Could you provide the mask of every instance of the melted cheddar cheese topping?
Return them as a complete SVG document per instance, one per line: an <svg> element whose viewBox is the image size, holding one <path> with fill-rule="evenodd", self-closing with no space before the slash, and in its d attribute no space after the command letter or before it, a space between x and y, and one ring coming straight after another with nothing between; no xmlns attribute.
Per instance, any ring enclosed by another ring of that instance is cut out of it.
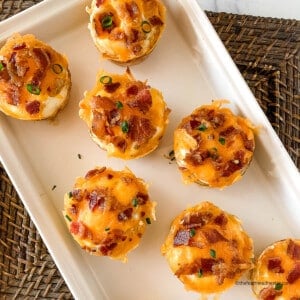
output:
<svg viewBox="0 0 300 300"><path fill-rule="evenodd" d="M110 74L104 71L98 72L96 86L90 91L85 93L85 97L80 103L79 116L88 124L92 138L101 148L107 151L108 155L125 159L130 159L144 156L152 151L158 146L159 142L163 135L168 121L168 116L170 111L167 107L160 92L143 82L135 80L128 68L124 75Z"/></svg>
<svg viewBox="0 0 300 300"><path fill-rule="evenodd" d="M223 211L219 208L209 202L202 202L196 206L186 209L175 218L171 225L170 231L164 243L161 248L161 252L166 258L172 271L183 283L186 289L195 291L204 294L220 293L229 288L237 281L240 276L252 267L253 249L252 241L244 231L239 220L234 216Z"/></svg>
<svg viewBox="0 0 300 300"><path fill-rule="evenodd" d="M165 28L165 8L160 0L138 0L130 1L108 0L93 0L90 8L86 8L90 16L89 30L96 46L103 55L103 57L119 63L131 63L147 55L153 50Z"/></svg>
<svg viewBox="0 0 300 300"><path fill-rule="evenodd" d="M296 300L300 299L300 240L290 239L286 239L274 243L265 249L261 254L257 260L257 262L251 276L253 282L252 289L258 299L263 300L286 300L284 299Z"/></svg>
<svg viewBox="0 0 300 300"><path fill-rule="evenodd" d="M251 162L255 145L253 127L249 121L239 116L234 115L228 108L222 108L221 106L224 101L215 101L210 105L204 105L194 110L191 115L184 118L179 125L174 134L174 154L185 183L189 183L194 182L205 186L222 188L230 185L240 179L248 166Z"/></svg>
<svg viewBox="0 0 300 300"><path fill-rule="evenodd" d="M64 107L68 100L71 86L71 80L67 59L48 45L38 40L32 35L28 34L23 36L19 34L14 34L5 44L0 51L0 110L11 117L24 120L39 120L54 117L60 109Z"/></svg>
<svg viewBox="0 0 300 300"><path fill-rule="evenodd" d="M130 170L126 169L122 171L114 171L109 168L102 167L91 170L83 177L78 177L72 191L65 194L64 201L64 214L68 228L76 241L83 249L92 254L99 256L106 256L126 262L128 252L137 247L146 228L155 218L155 207L156 203L150 200L146 185L143 180L136 177Z"/></svg>

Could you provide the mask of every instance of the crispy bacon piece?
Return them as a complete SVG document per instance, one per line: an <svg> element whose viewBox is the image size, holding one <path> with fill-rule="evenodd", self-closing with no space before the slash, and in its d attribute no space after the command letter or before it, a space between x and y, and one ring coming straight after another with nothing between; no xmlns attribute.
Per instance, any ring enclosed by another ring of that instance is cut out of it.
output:
<svg viewBox="0 0 300 300"><path fill-rule="evenodd" d="M294 267L289 273L287 277L287 282L291 284L293 283L300 278L300 264L299 262L295 264Z"/></svg>
<svg viewBox="0 0 300 300"><path fill-rule="evenodd" d="M200 149L196 149L191 152L188 153L185 158L185 161L195 166L199 166L199 165L203 164L204 160L205 160L210 157L210 152L207 150L201 151Z"/></svg>
<svg viewBox="0 0 300 300"><path fill-rule="evenodd" d="M99 95L98 96L94 96L91 100L91 105L92 109L96 109L111 110L115 108L115 104L111 99L107 97L103 97Z"/></svg>
<svg viewBox="0 0 300 300"><path fill-rule="evenodd" d="M224 213L221 213L221 214L217 216L214 220L214 224L221 226L223 226L227 224L228 220Z"/></svg>
<svg viewBox="0 0 300 300"><path fill-rule="evenodd" d="M123 152L125 152L126 148L127 148L127 144L125 139L121 137L117 136L114 136L112 139L112 143L116 146Z"/></svg>
<svg viewBox="0 0 300 300"><path fill-rule="evenodd" d="M139 88L136 84L131 85L129 88L127 88L126 92L127 96L132 96L132 95L134 96L138 94Z"/></svg>
<svg viewBox="0 0 300 300"><path fill-rule="evenodd" d="M183 229L185 230L178 230L174 238L173 245L176 246L187 245L189 244L190 236L190 230L189 230Z"/></svg>
<svg viewBox="0 0 300 300"><path fill-rule="evenodd" d="M92 123L91 130L96 136L101 138L107 134L106 125L106 117L104 113L101 113L95 110L93 110L93 118Z"/></svg>
<svg viewBox="0 0 300 300"><path fill-rule="evenodd" d="M100 248L100 252L105 256L109 255L112 250L117 247L117 242L116 242L111 238L110 238L106 240L101 244Z"/></svg>
<svg viewBox="0 0 300 300"><path fill-rule="evenodd" d="M284 270L281 265L281 258L279 257L273 257L275 258L270 258L268 261L267 267L268 269L269 270L275 273L284 273Z"/></svg>
<svg viewBox="0 0 300 300"><path fill-rule="evenodd" d="M148 88L145 88L141 90L137 92L137 93L133 100L128 101L128 106L132 108L136 108L140 110L144 114L148 112L152 105L152 97L150 92Z"/></svg>
<svg viewBox="0 0 300 300"><path fill-rule="evenodd" d="M282 291L275 290L273 287L267 287L263 289L262 289L259 294L259 299L262 300L274 300L276 296L280 296L282 293Z"/></svg>
<svg viewBox="0 0 300 300"><path fill-rule="evenodd" d="M47 53L44 49L40 48L33 48L32 51L35 62L37 63L40 69L42 69L42 71L45 71L50 64L50 59Z"/></svg>
<svg viewBox="0 0 300 300"><path fill-rule="evenodd" d="M188 228L198 228L203 226L208 223L211 219L212 218L212 214L208 212L206 213L197 212L193 214L186 215L183 220L183 225Z"/></svg>
<svg viewBox="0 0 300 300"><path fill-rule="evenodd" d="M10 85L10 87L7 91L8 97L8 104L17 106L19 104L20 98L20 93L18 87L14 85Z"/></svg>
<svg viewBox="0 0 300 300"><path fill-rule="evenodd" d="M78 221L72 221L70 225L70 232L75 235L78 235L79 238L84 238L86 237L88 233L88 229L87 228L81 221L77 222Z"/></svg>
<svg viewBox="0 0 300 300"><path fill-rule="evenodd" d="M232 175L235 172L243 168L245 165L244 159L245 153L243 150L240 150L234 153L234 159L230 161L227 162L223 169L222 174L223 177L228 177Z"/></svg>
<svg viewBox="0 0 300 300"><path fill-rule="evenodd" d="M216 128L217 128L223 125L225 121L225 118L223 114L219 113L215 114L213 118L210 121L213 127Z"/></svg>
<svg viewBox="0 0 300 300"><path fill-rule="evenodd" d="M129 207L131 208L128 208L118 214L118 220L121 221L125 221L131 219L133 211L133 208Z"/></svg>
<svg viewBox="0 0 300 300"><path fill-rule="evenodd" d="M125 4L126 8L127 11L132 19L134 19L139 16L140 10L139 12L139 7L137 5L135 1L130 1L132 2L128 3Z"/></svg>
<svg viewBox="0 0 300 300"><path fill-rule="evenodd" d="M114 93L121 85L121 83L119 82L115 82L113 83L105 84L104 86L104 90L109 93Z"/></svg>
<svg viewBox="0 0 300 300"><path fill-rule="evenodd" d="M150 25L156 26L160 26L164 24L162 20L157 16L153 15L155 16L152 16L149 20L149 22L152 24Z"/></svg>
<svg viewBox="0 0 300 300"><path fill-rule="evenodd" d="M15 45L13 48L13 50L20 50L25 48L26 46L26 45L23 41L23 43Z"/></svg>
<svg viewBox="0 0 300 300"><path fill-rule="evenodd" d="M292 259L296 260L300 260L300 245L296 244L293 240L289 240L289 243L287 249L287 253Z"/></svg>
<svg viewBox="0 0 300 300"><path fill-rule="evenodd" d="M103 4L105 0L97 0L96 3L96 7L98 7L98 8Z"/></svg>
<svg viewBox="0 0 300 300"><path fill-rule="evenodd" d="M33 101L26 103L26 104L25 108L28 113L32 115L35 114L39 113L40 111L40 102L36 100L34 101Z"/></svg>
<svg viewBox="0 0 300 300"><path fill-rule="evenodd" d="M136 196L136 197L138 201L138 205L143 205L147 203L145 202L147 202L149 198L147 194L144 194L140 192L138 192Z"/></svg>
<svg viewBox="0 0 300 300"><path fill-rule="evenodd" d="M87 172L85 176L85 179L89 179L104 172L106 169L106 167L103 167L99 169L94 169Z"/></svg>
<svg viewBox="0 0 300 300"><path fill-rule="evenodd" d="M97 208L104 209L105 204L106 194L101 190L93 190L87 195L87 199L89 202L89 208L92 212L93 211Z"/></svg>
<svg viewBox="0 0 300 300"><path fill-rule="evenodd" d="M81 201L82 200L84 196L84 192L80 189L73 189L70 195L73 199L77 201Z"/></svg>
<svg viewBox="0 0 300 300"><path fill-rule="evenodd" d="M147 142L151 137L155 134L156 130L152 125L150 120L145 118L141 118L137 116L132 116L129 120L129 131L128 135L131 140L136 142L140 145Z"/></svg>
<svg viewBox="0 0 300 300"><path fill-rule="evenodd" d="M219 231L213 228L208 228L204 230L203 233L205 237L210 244L216 243L220 241L228 241Z"/></svg>

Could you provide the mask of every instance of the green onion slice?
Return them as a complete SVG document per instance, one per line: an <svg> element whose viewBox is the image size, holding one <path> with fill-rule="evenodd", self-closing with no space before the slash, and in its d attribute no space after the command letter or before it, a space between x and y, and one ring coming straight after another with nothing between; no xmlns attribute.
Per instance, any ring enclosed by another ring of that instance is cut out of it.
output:
<svg viewBox="0 0 300 300"><path fill-rule="evenodd" d="M40 95L41 90L40 89L38 86L31 84L27 84L26 87L28 92L30 92L32 94L36 95Z"/></svg>
<svg viewBox="0 0 300 300"><path fill-rule="evenodd" d="M5 68L2 62L0 62L0 71L1 71Z"/></svg>
<svg viewBox="0 0 300 300"><path fill-rule="evenodd" d="M53 64L52 67L52 71L57 74L58 74L62 73L63 69L63 67L59 64Z"/></svg>
<svg viewBox="0 0 300 300"><path fill-rule="evenodd" d="M136 197L132 199L132 205L135 207L139 206L138 205L138 199Z"/></svg>
<svg viewBox="0 0 300 300"><path fill-rule="evenodd" d="M281 283L276 283L275 286L275 290L281 290L283 286L283 284Z"/></svg>
<svg viewBox="0 0 300 300"><path fill-rule="evenodd" d="M212 258L216 258L216 251L214 249L210 249L210 255Z"/></svg>
<svg viewBox="0 0 300 300"><path fill-rule="evenodd" d="M123 105L121 101L117 101L116 104L117 109L122 109L123 107Z"/></svg>
<svg viewBox="0 0 300 300"><path fill-rule="evenodd" d="M112 82L112 78L109 76L105 76L107 75L103 76L100 78L100 82L103 84L111 84Z"/></svg>
<svg viewBox="0 0 300 300"><path fill-rule="evenodd" d="M146 223L150 225L151 224L151 220L148 216L146 219Z"/></svg>
<svg viewBox="0 0 300 300"><path fill-rule="evenodd" d="M113 25L113 21L112 16L108 15L107 15L103 17L101 21L102 28L105 29L109 28Z"/></svg>
<svg viewBox="0 0 300 300"><path fill-rule="evenodd" d="M65 215L65 218L70 222L73 220L67 215Z"/></svg>
<svg viewBox="0 0 300 300"><path fill-rule="evenodd" d="M191 228L189 233L190 235L190 237L194 237L196 234L196 230L193 228Z"/></svg>
<svg viewBox="0 0 300 300"><path fill-rule="evenodd" d="M142 20L141 27L143 32L145 33L149 33L151 30L151 25L148 21L144 20L143 22Z"/></svg>
<svg viewBox="0 0 300 300"><path fill-rule="evenodd" d="M207 128L205 124L204 123L202 124L198 127L198 130L203 131L207 130Z"/></svg>
<svg viewBox="0 0 300 300"><path fill-rule="evenodd" d="M68 194L69 198L72 198L73 194L72 196L72 192L69 192Z"/></svg>
<svg viewBox="0 0 300 300"><path fill-rule="evenodd" d="M203 275L203 273L202 269L200 269L197 274L200 279Z"/></svg>
<svg viewBox="0 0 300 300"><path fill-rule="evenodd" d="M110 227L106 227L105 230L105 231L109 231L110 229Z"/></svg>
<svg viewBox="0 0 300 300"><path fill-rule="evenodd" d="M226 145L225 144L226 141L224 137L219 137L219 141L222 145Z"/></svg>
<svg viewBox="0 0 300 300"><path fill-rule="evenodd" d="M122 132L124 133L128 133L129 131L129 125L127 121L123 121L120 126L121 126Z"/></svg>

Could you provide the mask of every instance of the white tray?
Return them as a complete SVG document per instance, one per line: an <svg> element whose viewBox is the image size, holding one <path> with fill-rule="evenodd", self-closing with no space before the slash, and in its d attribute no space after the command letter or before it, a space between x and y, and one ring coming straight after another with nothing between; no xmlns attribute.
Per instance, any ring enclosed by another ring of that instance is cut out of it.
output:
<svg viewBox="0 0 300 300"><path fill-rule="evenodd" d="M124 68L100 59L87 30L88 16L85 12L85 7L91 1L81 0L47 0L0 24L0 44L13 32L32 33L68 56L73 82L71 98L67 107L60 113L55 121L28 122L11 119L0 113L0 158L56 263L76 299L149 300L199 299L199 295L186 291L181 283L171 272L166 261L160 254L160 247L166 237L171 221L181 210L202 200L210 200L223 209L236 215L242 220L244 227L254 241L255 253L259 254L268 244L283 238L300 236L299 173L254 98L203 12L194 1L165 1L168 9L167 28L157 48L147 60L132 68L133 74L140 80L148 79L149 84L161 90L172 111L168 128L159 148L152 154L142 159L126 162L116 159L107 159L106 154L91 141L86 125L78 118L78 103L86 90L94 86L97 69L104 68L111 72L124 72ZM72 188L75 177L81 176L96 165L105 165L121 170L126 165L138 176L150 183L150 195L157 203L157 221L149 227L139 247L130 253L128 264L89 255L80 249L68 232L61 212L63 205L63 195ZM172 148L172 133L182 117L188 114L197 106L207 103L216 98L226 98L231 100L231 108L236 112L248 117L259 129L255 158L245 176L241 181L222 191L206 189L195 185L184 185L175 164L164 158ZM253 299L250 285L237 285L222 295L220 299ZM77 158L80 153L83 159Z"/></svg>

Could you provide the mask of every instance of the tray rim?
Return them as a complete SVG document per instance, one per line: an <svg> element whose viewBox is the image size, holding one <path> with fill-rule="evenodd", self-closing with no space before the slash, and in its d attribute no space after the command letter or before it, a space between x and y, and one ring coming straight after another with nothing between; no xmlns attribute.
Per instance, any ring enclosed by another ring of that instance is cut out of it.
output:
<svg viewBox="0 0 300 300"><path fill-rule="evenodd" d="M37 218L33 209L26 199L37 198L42 198L43 191L37 179L33 183L25 178L35 178L37 176L31 172L31 168L27 161L25 155L19 157L14 149L19 142L9 134L10 130L4 119L4 116L0 115L0 124L2 124L0 131L1 140L8 146L4 151L0 149L0 158L21 199L38 229L50 253L57 265L73 294L80 298L80 295L86 296L88 295L91 300L93 295L97 295L98 299L101 292L103 299L109 298L105 295L104 290L99 282L95 283L100 287L92 291L91 284L85 289L84 294L81 294L78 282L84 282L84 275L77 272L76 278L66 274L64 264L61 259L57 259L57 247L53 247L52 243L45 232L46 224ZM221 52L222 60L218 63L226 70L229 65L230 73L228 77L238 88L239 93L242 91L247 94L247 98L256 100L228 53L221 41L218 37L204 12L200 8L196 2L189 0L184 5L194 12L192 15L194 26L199 26L201 20L206 20L203 30L211 34L207 34L211 49L218 48L218 53L212 53L216 57L220 57ZM15 16L12 17L0 23L0 28L3 28L3 34L0 35L0 39L3 40L3 36L10 35L11 30L15 22L29 22L33 14L40 13L39 21L44 14L53 14L57 13L82 2L81 0L70 0L66 1L60 6L61 0L45 0ZM258 119L263 120L264 125L271 136L271 140L277 145L279 154L285 166L285 172L288 176L287 180L293 184L293 189L295 192L300 189L297 187L295 179L299 174L293 162L263 112L255 101L257 108L260 111ZM50 219L54 207L47 212L47 215ZM55 232L59 233L59 228L65 224L60 224ZM29 186L29 189L24 190L23 186ZM35 23L40 23L36 19ZM19 163L21 157L22 164Z"/></svg>

